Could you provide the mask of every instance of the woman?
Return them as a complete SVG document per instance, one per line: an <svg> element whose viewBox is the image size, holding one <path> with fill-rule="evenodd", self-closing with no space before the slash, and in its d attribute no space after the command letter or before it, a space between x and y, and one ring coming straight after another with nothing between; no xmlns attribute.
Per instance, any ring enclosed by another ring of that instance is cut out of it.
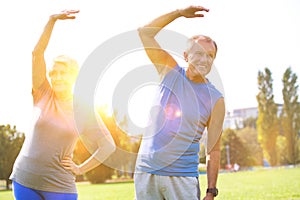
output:
<svg viewBox="0 0 300 200"><path fill-rule="evenodd" d="M81 135L89 143L96 147L92 156L79 166L72 161L72 154L79 136L73 116L73 101L72 88L77 76L79 68L76 61L64 55L56 57L52 68L49 73L51 84L49 82L46 75L46 66L44 58L44 53L50 39L53 28L57 20L62 20L75 19L74 15L78 13L78 10L66 10L58 14L51 15L38 42L35 47L32 54L32 91L34 107L39 114L32 131L26 138L21 151L16 160L13 171L10 178L13 182L13 187L14 195L17 200L21 199L36 200L41 199L52 200L70 200L77 199L77 192L75 182L75 175L81 175L97 166L107 158L115 149L115 145L111 136L106 127L102 127L100 131L97 123L91 124L91 122L85 119L86 123L90 127L83 127Z"/></svg>

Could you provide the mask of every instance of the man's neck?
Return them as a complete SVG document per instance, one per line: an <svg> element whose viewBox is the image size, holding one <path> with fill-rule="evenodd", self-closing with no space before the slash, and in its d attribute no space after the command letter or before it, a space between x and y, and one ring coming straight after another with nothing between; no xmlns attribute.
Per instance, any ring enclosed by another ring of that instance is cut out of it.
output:
<svg viewBox="0 0 300 200"><path fill-rule="evenodd" d="M206 77L200 75L198 76L194 76L190 75L189 71L187 69L186 73L186 77L190 80L195 83L207 83L208 81L206 78Z"/></svg>

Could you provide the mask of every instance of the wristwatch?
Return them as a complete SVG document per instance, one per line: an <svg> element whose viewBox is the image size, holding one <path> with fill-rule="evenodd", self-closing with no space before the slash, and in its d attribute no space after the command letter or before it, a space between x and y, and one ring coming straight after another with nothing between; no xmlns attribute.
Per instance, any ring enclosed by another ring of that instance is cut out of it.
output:
<svg viewBox="0 0 300 200"><path fill-rule="evenodd" d="M213 195L215 198L218 194L218 189L216 188L207 188L206 193L209 193L213 194Z"/></svg>

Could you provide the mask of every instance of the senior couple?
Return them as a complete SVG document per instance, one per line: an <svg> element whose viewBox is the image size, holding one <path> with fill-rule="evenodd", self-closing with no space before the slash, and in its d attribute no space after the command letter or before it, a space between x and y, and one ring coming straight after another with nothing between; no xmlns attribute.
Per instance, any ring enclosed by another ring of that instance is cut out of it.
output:
<svg viewBox="0 0 300 200"><path fill-rule="evenodd" d="M202 18L209 10L201 6L191 6L175 10L160 16L144 26L137 29L145 52L153 64L161 80L156 101L160 103L160 110L157 112L151 127L145 131L140 147L136 163L134 176L135 188L135 199L140 200L165 200L200 199L200 190L198 178L198 170L200 145L199 140L207 129L207 189L203 195L205 200L211 200L218 195L217 182L220 159L220 141L225 111L225 105L223 96L206 77L211 70L217 51L217 45L210 37L203 35L196 35L189 38L187 42L187 47L183 54L187 66L180 66L173 56L167 51L162 48L156 39L156 35L168 24L179 18ZM51 15L32 53L32 92L34 109L38 111L39 115L33 126L32 131L28 134L17 158L10 178L13 182L14 199L23 200L73 200L78 199L74 176L83 174L104 162L116 149L114 142L108 130L100 117L93 119L89 115L82 117L80 128L76 127L74 117L73 98L72 89L77 77L79 69L77 62L72 58L62 55L55 58L51 70L47 72L44 54L49 42L55 23L59 20L73 20L79 10L66 10L60 13ZM72 159L73 151L77 141L83 138L94 147L92 154L88 159L79 165L75 164Z"/></svg>

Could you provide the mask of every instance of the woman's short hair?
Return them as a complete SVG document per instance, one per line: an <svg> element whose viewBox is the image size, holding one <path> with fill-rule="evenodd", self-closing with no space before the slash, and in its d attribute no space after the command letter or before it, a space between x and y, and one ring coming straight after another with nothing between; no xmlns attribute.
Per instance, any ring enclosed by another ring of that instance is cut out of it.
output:
<svg viewBox="0 0 300 200"><path fill-rule="evenodd" d="M76 60L68 56L64 55L60 55L56 57L53 60L54 63L58 63L63 64L67 67L72 75L77 76L79 71L79 66Z"/></svg>

